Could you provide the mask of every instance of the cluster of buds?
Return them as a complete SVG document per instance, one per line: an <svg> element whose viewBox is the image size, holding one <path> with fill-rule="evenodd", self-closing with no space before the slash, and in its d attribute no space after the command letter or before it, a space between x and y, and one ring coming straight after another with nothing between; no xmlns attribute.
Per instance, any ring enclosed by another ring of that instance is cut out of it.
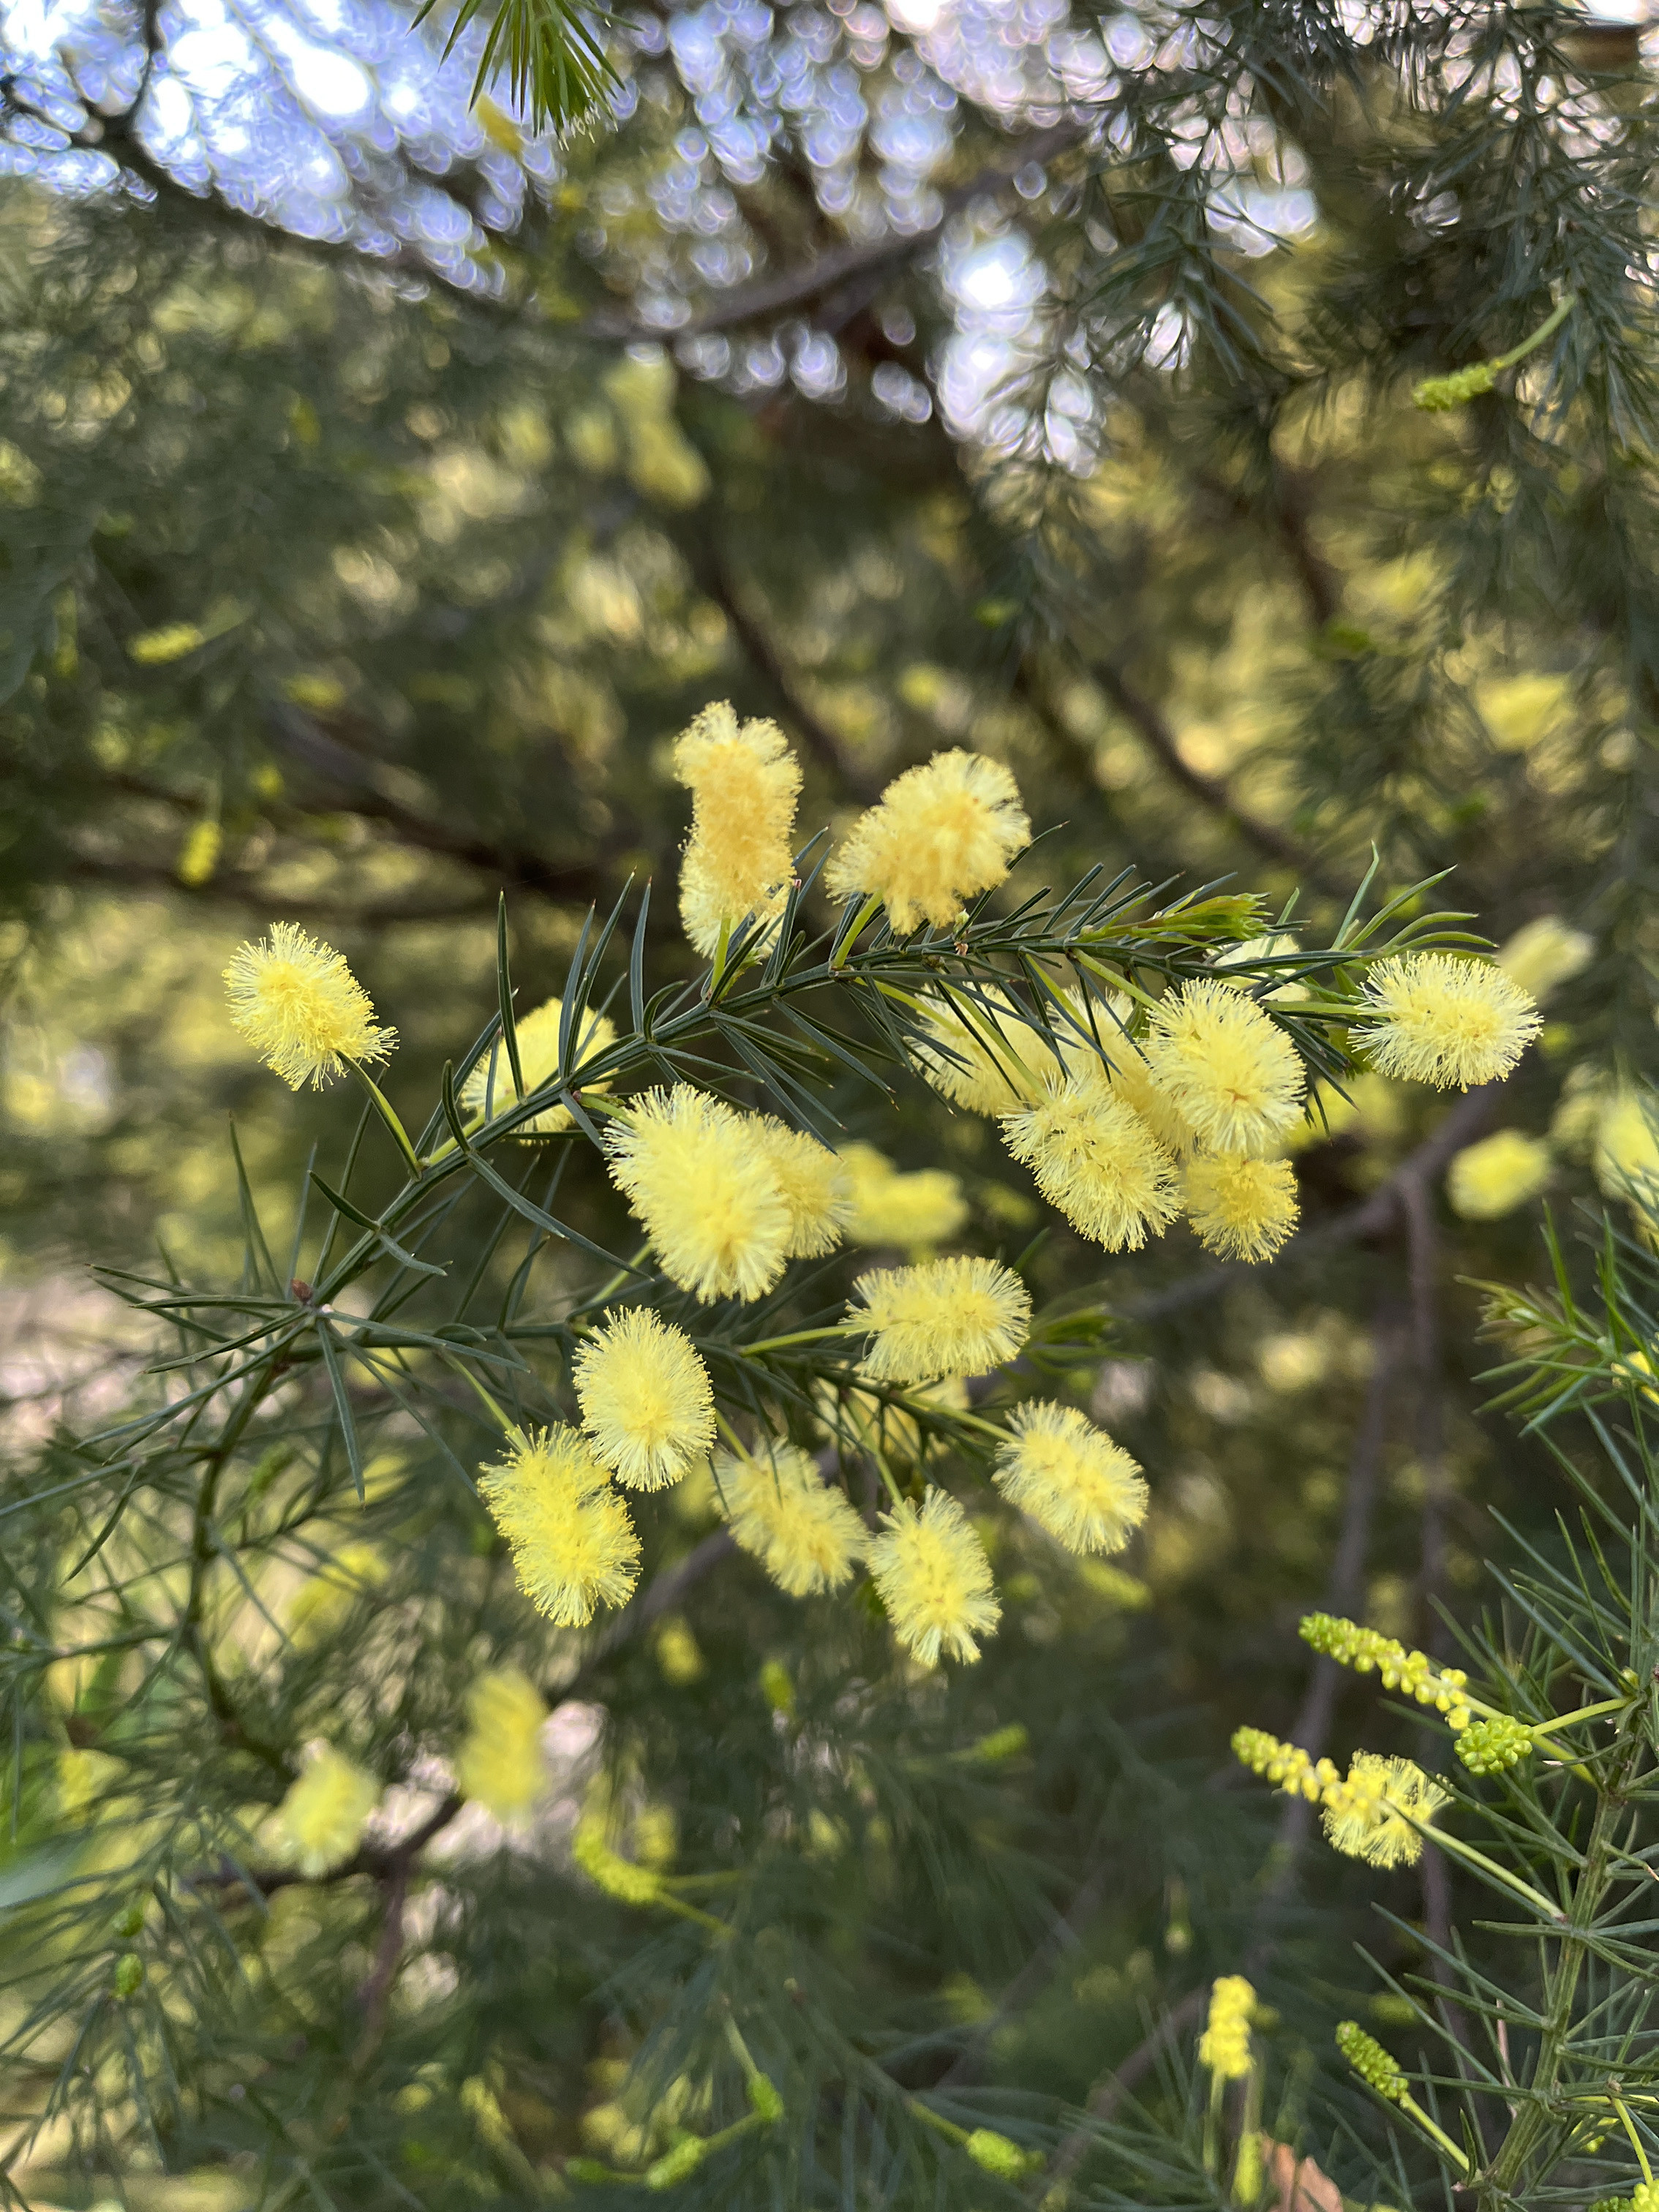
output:
<svg viewBox="0 0 1659 2212"><path fill-rule="evenodd" d="M1314 1650L1359 1673L1379 1671L1385 1688L1402 1691L1420 1704L1435 1706L1455 1732L1467 1729L1473 1717L1467 1692L1468 1676L1462 1669L1443 1668L1422 1650L1408 1650L1398 1641L1338 1617L1317 1612L1302 1619L1299 1633Z"/></svg>
<svg viewBox="0 0 1659 2212"><path fill-rule="evenodd" d="M1509 1716L1498 1716L1473 1723L1457 1738L1456 1754L1471 1774L1486 1775L1504 1771L1530 1754L1534 1746L1531 1728Z"/></svg>
<svg viewBox="0 0 1659 2212"><path fill-rule="evenodd" d="M1341 1787L1341 1772L1328 1758L1312 1759L1307 1752L1254 1727L1240 1727L1231 1738L1231 1748L1241 1763L1277 1786L1289 1796L1303 1797L1313 1804L1323 1802L1328 1792Z"/></svg>
<svg viewBox="0 0 1659 2212"><path fill-rule="evenodd" d="M1357 2074L1379 2096L1391 2103L1398 2103L1406 2094L1406 2076L1397 2060L1377 2041L1355 2022L1351 2021L1341 2023L1334 2032L1338 2050Z"/></svg>

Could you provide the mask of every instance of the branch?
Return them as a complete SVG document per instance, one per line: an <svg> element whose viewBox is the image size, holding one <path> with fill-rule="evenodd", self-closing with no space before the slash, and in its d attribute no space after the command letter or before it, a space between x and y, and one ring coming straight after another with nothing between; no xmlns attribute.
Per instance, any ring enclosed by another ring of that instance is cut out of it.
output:
<svg viewBox="0 0 1659 2212"><path fill-rule="evenodd" d="M279 908L284 918L344 927L376 927L465 919L495 911L495 895L483 893L448 900L358 904L316 897L297 896L271 889L255 875L232 872L195 884L183 884L173 869L162 864L97 858L76 854L63 873L63 880L92 885L163 892L204 906L228 905L268 914Z"/></svg>
<svg viewBox="0 0 1659 2212"><path fill-rule="evenodd" d="M196 1877L197 1887L244 1890L263 1899L301 1882L327 1886L366 1875L393 1887L401 1880L405 1892L412 1865L426 1846L453 1822L466 1802L458 1790L451 1790L410 1833L394 1844L363 1844L350 1859L322 1877L307 1876L293 1867L243 1870L226 1865L212 1875ZM641 1598L618 1615L597 1638L574 1675L557 1693L560 1704L580 1696L601 1666L682 1600L685 1593L736 1549L729 1532L722 1527L702 1540L685 1557L659 1573ZM402 1893L389 1887L387 1898ZM401 1930L401 1902L397 1917Z"/></svg>
<svg viewBox="0 0 1659 2212"><path fill-rule="evenodd" d="M750 611L720 544L712 532L699 531L690 544L693 570L701 588L721 608L751 664L775 699L780 709L840 787L868 802L879 796L879 782L847 761L839 740L804 697L764 628Z"/></svg>
<svg viewBox="0 0 1659 2212"><path fill-rule="evenodd" d="M267 725L278 746L314 774L352 793L348 810L364 818L381 822L405 842L483 872L495 885L503 883L554 898L586 903L610 897L614 887L604 866L586 862L556 862L527 848L501 843L429 819L377 786L373 764L336 739L316 720L288 704L274 702L267 708Z"/></svg>
<svg viewBox="0 0 1659 2212"><path fill-rule="evenodd" d="M912 234L887 233L876 240L842 246L817 256L801 267L734 288L720 301L670 331L621 314L595 314L576 326L578 336L611 343L671 342L725 331L812 303L854 280L866 278L909 260L935 244L951 220L976 200L1005 186L1019 170L1032 163L1042 164L1081 143L1089 126L1069 121L1012 142L972 179L942 195L941 212L936 222Z"/></svg>
<svg viewBox="0 0 1659 2212"><path fill-rule="evenodd" d="M1110 663L1086 655L1086 668L1174 781L1267 857L1294 870L1309 885L1335 896L1340 890L1316 855L1292 836L1241 805L1224 781L1193 768L1182 753L1172 730L1156 705Z"/></svg>

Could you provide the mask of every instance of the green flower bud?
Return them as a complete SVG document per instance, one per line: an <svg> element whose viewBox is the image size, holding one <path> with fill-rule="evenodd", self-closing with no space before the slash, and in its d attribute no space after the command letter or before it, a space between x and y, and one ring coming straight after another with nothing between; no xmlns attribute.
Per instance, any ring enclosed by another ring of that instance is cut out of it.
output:
<svg viewBox="0 0 1659 2212"><path fill-rule="evenodd" d="M144 1910L142 1903L135 1902L124 1908L112 1920L112 1929L115 1938L125 1941L131 1941L142 1934L144 1925Z"/></svg>
<svg viewBox="0 0 1659 2212"><path fill-rule="evenodd" d="M1525 1724L1505 1715L1474 1723L1458 1737L1455 1747L1458 1757L1472 1774L1482 1775L1504 1771L1531 1753L1534 1744L1530 1730Z"/></svg>
<svg viewBox="0 0 1659 2212"><path fill-rule="evenodd" d="M145 1968L143 1961L134 1954L125 1954L116 1963L113 1978L113 1989L117 1996L125 2000L134 1996L145 1981Z"/></svg>
<svg viewBox="0 0 1659 2212"><path fill-rule="evenodd" d="M1360 2078L1380 2096L1390 2102L1396 2102L1407 2093L1406 2075L1395 2058L1354 2021L1345 2021L1337 2027L1335 2039L1339 2051Z"/></svg>
<svg viewBox="0 0 1659 2212"><path fill-rule="evenodd" d="M769 2077L757 2073L749 2076L746 2086L749 2102L753 2111L769 2124L774 2124L783 2117L784 2103L780 2093Z"/></svg>
<svg viewBox="0 0 1659 2212"><path fill-rule="evenodd" d="M1635 2187L1630 2200L1631 2212L1659 2212L1659 2182L1645 2181Z"/></svg>
<svg viewBox="0 0 1659 2212"><path fill-rule="evenodd" d="M977 2128L969 2133L963 2147L977 2165L996 2177L1012 2181L1022 2178L1028 2169L1027 2154L1012 2141L995 2131Z"/></svg>
<svg viewBox="0 0 1659 2212"><path fill-rule="evenodd" d="M599 2161L580 2156L574 2156L566 2160L565 2173L568 2179L580 2183L595 2184L629 2180L631 2177L623 2174Z"/></svg>
<svg viewBox="0 0 1659 2212"><path fill-rule="evenodd" d="M649 2190L660 2191L677 2186L693 2176L700 2166L705 2155L707 2145L703 2138L688 2135L647 2168L643 2178L645 2186Z"/></svg>
<svg viewBox="0 0 1659 2212"><path fill-rule="evenodd" d="M1482 362L1450 374L1430 378L1418 384L1413 393L1413 405L1423 411L1451 411L1493 390L1493 372L1491 364Z"/></svg>

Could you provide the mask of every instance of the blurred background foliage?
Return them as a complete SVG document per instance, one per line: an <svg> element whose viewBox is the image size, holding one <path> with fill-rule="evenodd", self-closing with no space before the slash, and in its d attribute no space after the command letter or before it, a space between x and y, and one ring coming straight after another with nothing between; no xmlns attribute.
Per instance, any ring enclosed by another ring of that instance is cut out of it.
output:
<svg viewBox="0 0 1659 2212"><path fill-rule="evenodd" d="M685 823L667 747L709 699L779 720L806 763L803 826L839 825L901 768L958 744L1006 759L1045 839L1016 883L1066 884L1091 866L1261 888L1325 938L1376 850L1387 889L1437 873L1498 942L1551 916L1576 936L1541 1042L1502 1091L1449 1104L1367 1077L1297 1152L1306 1227L1272 1268L1219 1268L1183 1232L1109 1262L1042 1212L984 1127L907 1079L896 1123L849 1091L847 1135L959 1180L967 1249L1022 1248L1048 1297L1097 1286L1115 1318L1091 1404L1149 1472L1152 1516L1118 1568L1089 1568L1004 1535L1005 1626L979 1667L920 1680L847 1605L786 1601L748 1564L710 1558L696 1502L659 1540L667 1596L637 1634L550 1660L552 1796L528 1846L473 1826L418 1878L385 2019L363 2028L386 1901L374 1879L279 1890L240 1969L204 1954L194 2079L118 2139L28 2131L73 2039L19 2060L9 2187L76 2206L182 2173L204 2203L540 2202L575 2152L638 2165L699 2097L706 1946L598 1894L569 1860L574 1810L598 1760L646 1825L629 1847L754 1863L753 1970L821 2059L870 2073L817 2115L843 2162L725 2171L708 2202L987 2204L1043 2196L915 2148L902 2100L925 2091L1063 2157L1064 2110L1141 2093L1213 1974L1247 1966L1270 2000L1291 2130L1339 2013L1369 2002L1355 1936L1406 1972L1455 1913L1442 1863L1379 1885L1236 1791L1222 1747L1243 1717L1307 1741L1352 1730L1290 1626L1327 1598L1412 1641L1480 1605L1482 1559L1554 1516L1559 1476L1486 1406L1476 1282L1536 1274L1541 1188L1563 1217L1654 1146L1638 1097L1654 1067L1659 626L1650 218L1655 100L1638 30L1545 7L1340 12L1262 0L1111 11L1030 0L735 0L625 12L610 29L614 115L557 143L468 92L481 43L370 5L8 6L0 221L1 1370L15 1481L128 1401L146 1345L88 1264L235 1273L242 1239L227 1114L263 1214L288 1222L309 1150L338 1160L356 1117L349 1097L287 1096L232 1036L218 979L234 944L283 916L340 945L404 1036L394 1088L421 1103L491 1012L499 891L526 1006L558 988L589 903L651 879L655 972L690 973L668 893ZM295 1644L288 1718L313 1729L347 1653L362 1724L394 1760L453 1729L484 1618L508 1657L541 1648L494 1586L477 1510L408 1437L329 1541L375 1546L375 1577L264 1592ZM1517 344L1570 290L1577 304L1547 348L1459 413L1415 410L1413 383ZM46 1784L11 1814L0 1905L75 1849L70 1808ZM1499 1129L1537 1140L1523 1198L1488 1216L1452 1159ZM85 1748L132 1692L116 1665L58 1682L51 1745ZM1072 2155L1077 2203L1122 2183Z"/></svg>

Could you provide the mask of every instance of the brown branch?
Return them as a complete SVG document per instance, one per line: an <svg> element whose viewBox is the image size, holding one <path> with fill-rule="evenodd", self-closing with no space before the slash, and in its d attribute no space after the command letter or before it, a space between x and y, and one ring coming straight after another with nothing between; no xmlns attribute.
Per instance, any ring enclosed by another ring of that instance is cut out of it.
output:
<svg viewBox="0 0 1659 2212"><path fill-rule="evenodd" d="M313 773L351 794L345 810L384 824L404 842L484 872L493 883L525 889L554 899L588 902L609 897L615 888L602 862L556 862L527 848L501 842L429 819L380 786L376 779L377 766L335 738L318 720L284 703L273 703L267 710L267 725L280 748Z"/></svg>
<svg viewBox="0 0 1659 2212"><path fill-rule="evenodd" d="M294 895L272 889L253 876L234 872L214 877L199 884L184 884L173 869L161 864L121 860L102 860L77 854L63 873L64 881L116 889L164 892L200 905L229 905L296 921L326 922L341 927L389 926L465 919L495 912L494 895L480 894L446 900L359 903Z"/></svg>
<svg viewBox="0 0 1659 2212"><path fill-rule="evenodd" d="M399 1859L386 1881L382 1929L370 1973L360 1994L363 2014L363 2027L349 2065L352 2076L361 2075L369 2064L383 2035L391 1995L403 1954L411 1854Z"/></svg>
<svg viewBox="0 0 1659 2212"><path fill-rule="evenodd" d="M775 699L780 711L842 790L870 802L879 795L879 781L847 760L839 739L806 701L766 629L756 615L714 532L702 530L692 540L690 551L698 586L723 611L749 660Z"/></svg>
<svg viewBox="0 0 1659 2212"><path fill-rule="evenodd" d="M935 244L953 217L976 200L1005 187L1018 171L1033 162L1042 164L1079 144L1086 135L1085 125L1069 121L1015 140L973 178L942 195L940 216L934 223L913 234L888 233L872 240L844 245L818 255L802 266L739 286L671 332L628 316L599 313L575 326L578 336L612 343L672 342L722 331L808 306L854 281L866 278L909 260Z"/></svg>
<svg viewBox="0 0 1659 2212"><path fill-rule="evenodd" d="M1236 799L1225 781L1195 769L1182 755L1172 729L1158 707L1113 665L1091 655L1085 656L1087 670L1173 781L1267 857L1294 870L1309 885L1335 896L1340 889L1317 857L1292 836L1249 810Z"/></svg>
<svg viewBox="0 0 1659 2212"><path fill-rule="evenodd" d="M1403 1181L1400 1200L1407 1231L1413 1352L1417 1373L1416 1448L1422 1491L1419 1588L1425 1648L1436 1656L1445 1657L1449 1640L1441 1611L1449 1590L1446 1517L1449 1492L1437 1298L1439 1240L1428 1180L1419 1174ZM1455 2045L1466 2052L1472 2048L1468 2015L1454 1998L1455 1978L1445 1956L1451 1945L1451 1884L1444 1856L1430 1843L1422 1853L1421 1880L1429 1971L1439 1990L1443 2022Z"/></svg>

